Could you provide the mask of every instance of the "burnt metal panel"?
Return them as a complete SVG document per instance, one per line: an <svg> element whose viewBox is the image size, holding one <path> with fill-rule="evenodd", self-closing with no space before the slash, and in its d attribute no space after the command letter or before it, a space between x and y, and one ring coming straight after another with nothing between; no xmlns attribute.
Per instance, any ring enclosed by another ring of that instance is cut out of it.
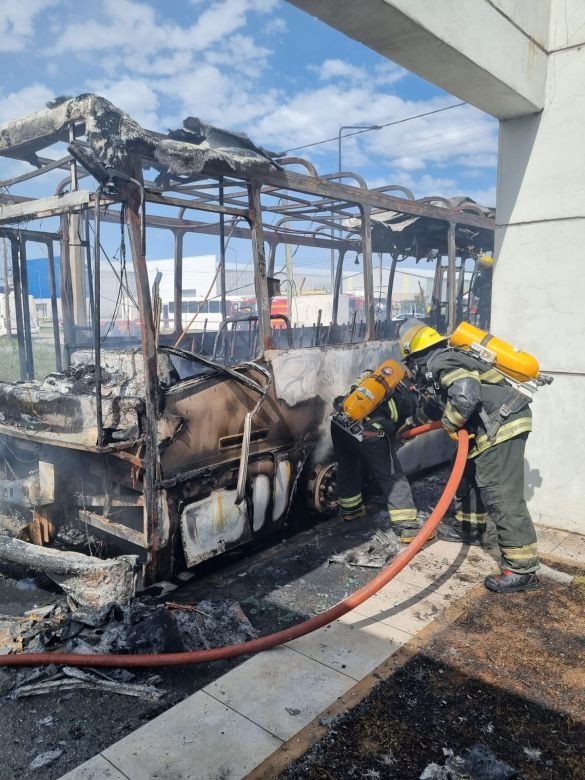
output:
<svg viewBox="0 0 585 780"><path fill-rule="evenodd" d="M193 566L205 560L250 540L251 533L245 505L235 505L236 491L223 489L214 492L205 498L187 505L182 511L180 519L184 553L188 566Z"/></svg>

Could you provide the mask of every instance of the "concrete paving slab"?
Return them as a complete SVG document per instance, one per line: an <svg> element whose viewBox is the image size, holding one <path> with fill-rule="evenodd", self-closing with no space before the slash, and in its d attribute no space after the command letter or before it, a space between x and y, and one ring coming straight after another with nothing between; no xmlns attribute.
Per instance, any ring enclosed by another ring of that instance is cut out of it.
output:
<svg viewBox="0 0 585 780"><path fill-rule="evenodd" d="M369 618L392 625L401 630L412 635L423 628L433 617L429 612L429 603L426 599L431 593L407 583L394 581L377 594L356 608L355 612ZM438 608L433 608L432 612L433 616L438 613Z"/></svg>
<svg viewBox="0 0 585 780"><path fill-rule="evenodd" d="M360 628L364 626L368 627L371 626L373 631L375 626L383 626L380 622L364 616L353 611L340 618L338 622L348 625L356 625ZM411 635L394 626L384 625L384 637L402 645L411 639Z"/></svg>
<svg viewBox="0 0 585 780"><path fill-rule="evenodd" d="M281 745L281 740L204 692L199 691L104 751L102 755L130 780L215 780L228 777L233 780L243 777Z"/></svg>
<svg viewBox="0 0 585 780"><path fill-rule="evenodd" d="M455 577L450 579L438 586L434 585L427 589L428 594L425 599L426 602L438 608L442 611L451 606L464 596L470 589L476 586L478 582L482 582L484 575L476 570L469 572L468 577L466 572L462 573L465 578Z"/></svg>
<svg viewBox="0 0 585 780"><path fill-rule="evenodd" d="M435 560L443 566L456 565L464 565L477 567L484 566L492 566L499 555L498 549L466 545L443 541L439 541L425 549L416 557L415 561Z"/></svg>
<svg viewBox="0 0 585 780"><path fill-rule="evenodd" d="M471 547L467 553L462 569L466 567L470 570L484 575L498 571L501 561L499 548L485 549L486 548Z"/></svg>
<svg viewBox="0 0 585 780"><path fill-rule="evenodd" d="M539 553L546 555L547 553L552 554L555 549L565 540L572 535L569 532L558 529L549 528L537 525L536 527L538 548Z"/></svg>
<svg viewBox="0 0 585 780"><path fill-rule="evenodd" d="M414 586L420 589L437 589L448 583L457 583L472 584L476 582L478 578L482 573L477 569L465 564L460 566L446 568L440 565L434 566L421 563L398 576L397 581L406 583Z"/></svg>
<svg viewBox="0 0 585 780"><path fill-rule="evenodd" d="M452 571L440 565L436 561L432 561L432 565L415 562L415 565L410 565L397 575L395 579L398 582L403 582L421 588L425 588L438 582L439 584L456 575L456 571Z"/></svg>
<svg viewBox="0 0 585 780"><path fill-rule="evenodd" d="M463 545L449 542L436 541L426 547L416 556L415 561L419 560L421 558L440 558L450 562L462 555L465 557L467 550L463 550Z"/></svg>
<svg viewBox="0 0 585 780"><path fill-rule="evenodd" d="M438 543L420 553L407 567L396 576L395 581L407 583L422 588L433 586L438 586L449 581L463 580L467 582L475 582L480 574L486 573L498 567L499 552L461 546L449 543L440 543L450 547L439 547Z"/></svg>
<svg viewBox="0 0 585 780"><path fill-rule="evenodd" d="M585 564L585 537L577 534L569 534L560 544L551 550L551 555L579 564Z"/></svg>
<svg viewBox="0 0 585 780"><path fill-rule="evenodd" d="M480 580L483 574L475 567L464 570L470 575L464 579L452 577L440 584L434 583L426 587L417 586L403 581L394 580L384 587L378 593L355 610L360 614L414 635L437 617Z"/></svg>
<svg viewBox="0 0 585 780"><path fill-rule="evenodd" d="M255 656L209 685L204 690L239 713L283 740L289 739L340 696L355 684L355 680L350 676L334 670L288 647L281 647Z"/></svg>
<svg viewBox="0 0 585 780"><path fill-rule="evenodd" d="M410 639L410 635L399 631L390 626L365 618L352 616L353 620L349 622L336 621L320 630L291 642L287 646L331 668L350 676L355 680L359 681L400 648ZM397 640L397 635L402 638Z"/></svg>
<svg viewBox="0 0 585 780"><path fill-rule="evenodd" d="M110 763L101 755L96 755L88 761L61 777L60 780L127 780L126 775L123 774Z"/></svg>

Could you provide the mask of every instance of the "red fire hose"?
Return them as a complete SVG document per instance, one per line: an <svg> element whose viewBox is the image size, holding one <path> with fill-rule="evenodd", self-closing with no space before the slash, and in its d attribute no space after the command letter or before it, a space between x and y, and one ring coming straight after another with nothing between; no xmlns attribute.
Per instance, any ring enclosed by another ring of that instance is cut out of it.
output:
<svg viewBox="0 0 585 780"><path fill-rule="evenodd" d="M58 652L10 654L0 656L0 666L32 666L53 664L80 667L144 667L188 665L228 659L269 649L293 640L329 624L360 605L393 579L414 557L421 549L434 531L449 507L462 476L468 453L468 433L462 429L458 436L458 447L454 465L444 490L435 508L414 539L396 558L371 581L348 597L324 612L296 625L269 635L238 644L204 650L157 654L79 654ZM409 439L440 427L440 423L432 423L406 431L402 438Z"/></svg>

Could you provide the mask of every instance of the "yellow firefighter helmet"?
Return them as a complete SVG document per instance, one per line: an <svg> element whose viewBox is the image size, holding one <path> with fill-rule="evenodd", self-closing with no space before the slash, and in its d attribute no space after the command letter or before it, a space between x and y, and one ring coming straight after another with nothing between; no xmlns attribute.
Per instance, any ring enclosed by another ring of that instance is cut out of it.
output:
<svg viewBox="0 0 585 780"><path fill-rule="evenodd" d="M490 255L486 254L483 254L478 257L477 263L480 268L492 268L494 262L494 258Z"/></svg>
<svg viewBox="0 0 585 780"><path fill-rule="evenodd" d="M447 343L447 338L438 333L435 329L418 320L412 318L404 322L400 329L399 342L402 355L405 357L420 353L432 346Z"/></svg>

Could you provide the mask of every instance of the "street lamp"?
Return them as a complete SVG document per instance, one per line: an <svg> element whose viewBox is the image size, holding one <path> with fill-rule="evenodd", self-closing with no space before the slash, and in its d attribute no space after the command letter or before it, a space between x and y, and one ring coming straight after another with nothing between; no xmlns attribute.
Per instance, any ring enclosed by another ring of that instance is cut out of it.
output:
<svg viewBox="0 0 585 780"><path fill-rule="evenodd" d="M340 126L338 133L338 172L341 172L342 148L341 144L342 140L342 134L344 130L357 130L366 131L381 130L383 126L375 125L361 125L359 126Z"/></svg>

